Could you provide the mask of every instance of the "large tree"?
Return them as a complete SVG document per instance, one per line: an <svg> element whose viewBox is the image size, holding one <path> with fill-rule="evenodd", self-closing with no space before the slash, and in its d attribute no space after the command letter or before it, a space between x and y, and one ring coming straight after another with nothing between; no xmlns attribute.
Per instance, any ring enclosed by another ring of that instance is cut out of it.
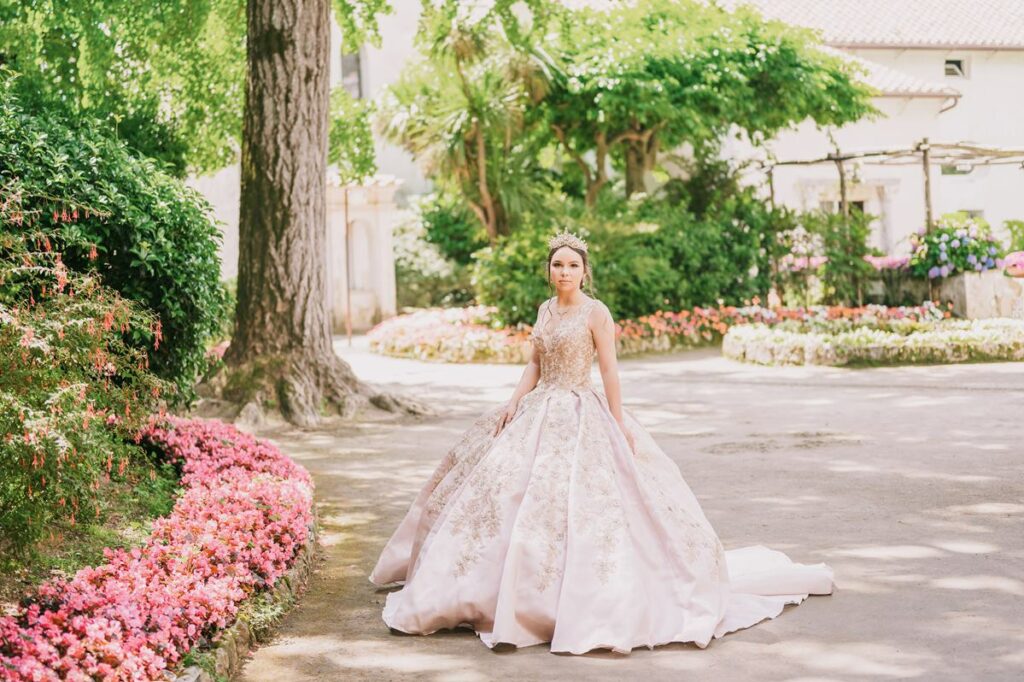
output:
<svg viewBox="0 0 1024 682"><path fill-rule="evenodd" d="M661 153L687 142L704 155L715 152L725 134L739 129L756 143L808 118L822 125L844 124L872 111L869 92L849 64L816 48L816 36L805 30L768 20L746 7L731 13L701 0L649 0L570 10L553 1L494 2L488 11L477 11L471 3L442 0L420 28L423 62L409 68L390 92L385 132L426 166L431 174L453 185L493 238L506 233L528 202L544 191L536 182L555 158L576 165L583 179L587 204L593 206L610 180L609 169L617 166L624 177L627 196L643 189L644 174L658 166Z"/></svg>
<svg viewBox="0 0 1024 682"><path fill-rule="evenodd" d="M869 89L860 83L852 66L818 49L813 33L762 17L746 6L733 12L696 0L650 0L618 6L609 11L579 10L565 23L555 51L561 64L544 104L552 131L586 178L588 204L593 204L607 181L606 162L614 159L623 171L627 196L644 190L643 175L657 166L659 153L688 142L695 148L716 150L723 135L738 129L756 143L769 138L782 129L809 118L822 125L848 123L872 111Z"/></svg>
<svg viewBox="0 0 1024 682"><path fill-rule="evenodd" d="M389 89L382 109L381 130L385 137L408 150L432 177L451 183L483 227L491 241L509 233L511 225L528 210L540 207L539 179L542 169L535 161L548 141L531 123L531 111L545 96L550 61L539 47L547 26L563 9L548 0L497 0L492 3L475 3L464 0L442 0L433 4L425 1L419 36L422 60L404 72L402 78Z"/></svg>
<svg viewBox="0 0 1024 682"><path fill-rule="evenodd" d="M21 103L31 111L64 114L69 120L94 119L112 136L124 140L133 151L157 160L176 175L217 169L237 159L244 71L245 0L0 0L0 61L20 76L15 83Z"/></svg>
<svg viewBox="0 0 1024 682"><path fill-rule="evenodd" d="M418 409L416 405L375 391L357 379L348 365L333 353L330 318L326 302L327 283L325 193L328 148L330 0L249 0L247 11L247 73L242 144L238 300L234 335L225 358L228 368L225 398L275 405L289 421L304 426L317 424L327 407L347 417L369 401L382 408Z"/></svg>

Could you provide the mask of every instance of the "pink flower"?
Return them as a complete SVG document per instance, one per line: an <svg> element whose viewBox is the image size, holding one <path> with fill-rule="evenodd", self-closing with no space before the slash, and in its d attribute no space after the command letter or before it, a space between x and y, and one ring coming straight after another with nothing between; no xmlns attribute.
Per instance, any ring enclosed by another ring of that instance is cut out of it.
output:
<svg viewBox="0 0 1024 682"><path fill-rule="evenodd" d="M165 425L152 424L141 436L165 451L170 460L182 462L184 491L170 515L156 521L146 546L129 550L105 550L106 565L81 569L69 582L51 581L40 586L33 602L13 617L0 618L0 668L8 678L30 680L83 679L154 679L166 668L174 666L208 628L227 626L234 618L239 605L253 590L273 584L288 569L298 548L305 543L312 518L312 482L308 473L268 443L254 439L221 422L172 419Z"/></svg>

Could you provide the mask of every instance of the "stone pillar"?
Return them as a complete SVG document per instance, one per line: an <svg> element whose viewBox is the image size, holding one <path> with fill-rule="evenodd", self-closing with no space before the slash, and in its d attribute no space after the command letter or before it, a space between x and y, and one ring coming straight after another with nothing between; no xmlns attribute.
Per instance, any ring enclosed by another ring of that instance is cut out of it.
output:
<svg viewBox="0 0 1024 682"><path fill-rule="evenodd" d="M402 181L388 177L378 177L359 185L340 186L336 181L328 184L328 259L329 305L332 315L332 326L335 333L342 334L346 332L346 310L350 300L353 332L366 331L381 320L396 314L397 303L393 248L393 229L401 215L394 202L394 196ZM345 227L346 200L348 217L348 239Z"/></svg>

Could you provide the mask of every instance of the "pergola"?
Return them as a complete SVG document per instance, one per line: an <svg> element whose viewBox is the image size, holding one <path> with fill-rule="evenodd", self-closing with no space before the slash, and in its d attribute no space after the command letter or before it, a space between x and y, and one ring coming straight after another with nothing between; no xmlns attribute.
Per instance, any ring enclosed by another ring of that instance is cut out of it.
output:
<svg viewBox="0 0 1024 682"><path fill-rule="evenodd" d="M840 185L840 211L847 216L850 208L847 199L847 180L844 162L852 160L866 159L865 163L876 165L922 165L924 178L924 194L927 230L931 230L934 224L932 206L931 183L931 166L935 164L960 166L966 164L973 166L1016 165L1024 169L1024 149L1010 149L963 143L932 143L926 137L912 147L869 151L849 152L836 151L822 158L804 160L762 161L761 165L766 171L769 183L770 199L773 206L775 202L774 169L780 166L815 165L825 163L835 163Z"/></svg>

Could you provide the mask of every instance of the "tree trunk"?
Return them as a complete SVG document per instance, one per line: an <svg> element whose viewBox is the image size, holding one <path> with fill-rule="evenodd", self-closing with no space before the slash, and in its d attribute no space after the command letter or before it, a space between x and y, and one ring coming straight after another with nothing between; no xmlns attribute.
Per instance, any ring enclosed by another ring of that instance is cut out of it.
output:
<svg viewBox="0 0 1024 682"><path fill-rule="evenodd" d="M658 146L658 139L655 129L650 129L636 138L630 138L625 141L625 166L626 194L627 198L636 193L647 191L645 180L646 172L653 170L656 165Z"/></svg>
<svg viewBox="0 0 1024 682"><path fill-rule="evenodd" d="M625 143L625 190L627 199L636 193L645 192L644 178L645 161L642 147L646 146L644 142L637 140L630 140Z"/></svg>
<svg viewBox="0 0 1024 682"><path fill-rule="evenodd" d="M229 372L223 396L232 400L277 406L290 422L304 426L317 424L326 405L348 417L368 401L389 408L399 403L377 394L356 379L349 366L334 354L327 301L326 224L326 171L328 115L329 0L249 0L247 4L248 64L241 158L238 296L234 334L225 359Z"/></svg>

